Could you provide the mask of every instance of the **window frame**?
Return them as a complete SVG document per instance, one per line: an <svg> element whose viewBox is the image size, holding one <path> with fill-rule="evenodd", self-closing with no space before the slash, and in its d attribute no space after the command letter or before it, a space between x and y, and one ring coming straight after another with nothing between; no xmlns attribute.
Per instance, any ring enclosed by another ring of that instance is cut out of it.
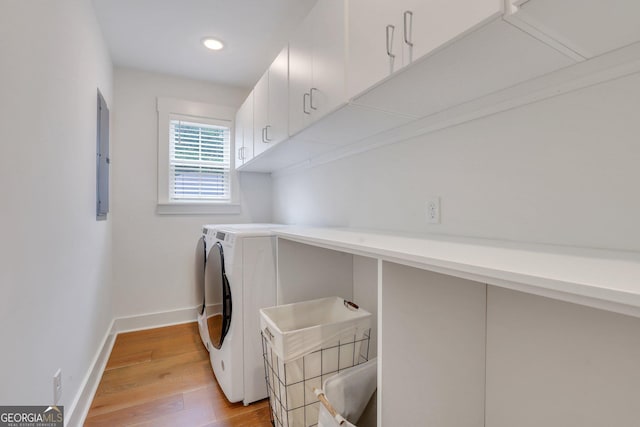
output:
<svg viewBox="0 0 640 427"><path fill-rule="evenodd" d="M158 153L157 184L157 214L231 214L240 213L239 195L237 173L235 169L235 156L231 155L235 150L235 108L172 98L165 98L157 97L158 125ZM171 199L169 190L170 164L170 121L177 117L195 122L202 119L202 123L215 122L228 124L230 131L230 171L229 184L230 200L177 200Z"/></svg>

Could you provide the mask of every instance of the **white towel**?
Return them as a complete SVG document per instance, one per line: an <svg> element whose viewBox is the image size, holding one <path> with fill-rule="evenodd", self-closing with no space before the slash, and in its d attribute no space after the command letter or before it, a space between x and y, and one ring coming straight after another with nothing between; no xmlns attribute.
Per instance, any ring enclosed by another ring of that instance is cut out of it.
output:
<svg viewBox="0 0 640 427"><path fill-rule="evenodd" d="M377 386L377 360L375 358L367 362L345 370L334 376L324 381L323 388L325 396L337 412L348 421L341 426L352 427L356 427L352 423L358 421L367 405ZM339 426L338 422L329 414L321 403L318 423L318 427L330 427Z"/></svg>

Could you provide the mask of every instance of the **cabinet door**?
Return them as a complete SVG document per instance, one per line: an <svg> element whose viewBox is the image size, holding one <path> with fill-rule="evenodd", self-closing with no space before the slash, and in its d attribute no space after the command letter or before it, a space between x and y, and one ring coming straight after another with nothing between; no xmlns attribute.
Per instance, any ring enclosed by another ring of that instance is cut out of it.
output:
<svg viewBox="0 0 640 427"><path fill-rule="evenodd" d="M254 100L253 123L253 155L257 156L268 148L268 143L265 137L265 130L268 123L269 82L269 69L263 75L254 88L253 93Z"/></svg>
<svg viewBox="0 0 640 427"><path fill-rule="evenodd" d="M236 166L237 168L253 158L253 91L250 94L241 106L236 114L235 125L235 134Z"/></svg>
<svg viewBox="0 0 640 427"><path fill-rule="evenodd" d="M234 147L235 145L235 164L236 168L244 164L243 153L243 127L244 125L242 117L242 105L236 113L235 122Z"/></svg>
<svg viewBox="0 0 640 427"><path fill-rule="evenodd" d="M270 147L286 139L288 135L288 88L289 58L288 47L285 47L276 58L269 68L269 75L268 116L268 127L264 133Z"/></svg>
<svg viewBox="0 0 640 427"><path fill-rule="evenodd" d="M310 107L312 111L312 121L319 119L346 101L345 80L345 55L346 51L345 40L345 0L320 0L310 13L311 23L310 28L313 33L313 56L312 60L313 72L313 85L310 89Z"/></svg>
<svg viewBox="0 0 640 427"><path fill-rule="evenodd" d="M349 0L348 25L349 36L348 40L349 46L347 62L348 82L348 97L352 98L386 77L402 65L402 53L401 49L402 31L401 21L402 7L396 2L391 2L387 0Z"/></svg>
<svg viewBox="0 0 640 427"><path fill-rule="evenodd" d="M307 16L293 36L289 44L289 135L293 135L311 123L311 112L309 104L309 92L312 85L312 48L313 32L309 30L311 16Z"/></svg>
<svg viewBox="0 0 640 427"><path fill-rule="evenodd" d="M243 110L243 119L244 123L243 130L243 155L245 164L254 157L254 139L255 139L253 126L254 114L254 92L252 91L246 101Z"/></svg>
<svg viewBox="0 0 640 427"><path fill-rule="evenodd" d="M447 0L402 0L401 25L398 32L398 37L402 43L403 57L403 65L407 65L411 62L484 22L503 14L504 9L503 0L476 0L463 2Z"/></svg>

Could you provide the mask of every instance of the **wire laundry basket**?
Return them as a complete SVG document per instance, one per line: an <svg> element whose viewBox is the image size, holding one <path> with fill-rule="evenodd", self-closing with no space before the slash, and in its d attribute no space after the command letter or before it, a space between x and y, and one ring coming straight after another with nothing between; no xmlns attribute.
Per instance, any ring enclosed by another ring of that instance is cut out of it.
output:
<svg viewBox="0 0 640 427"><path fill-rule="evenodd" d="M261 328L265 375L270 404L272 424L276 427L312 427L318 424L319 401L313 389L321 388L324 380L346 369L368 361L370 341L370 313L360 309L354 304L335 297L261 310ZM297 323L289 319L297 313L305 313L304 321ZM326 319L314 316L315 309ZM344 312L338 307L343 304L349 312ZM278 317L283 311L287 317ZM292 353L296 357L289 357ZM293 342L291 346L286 345Z"/></svg>

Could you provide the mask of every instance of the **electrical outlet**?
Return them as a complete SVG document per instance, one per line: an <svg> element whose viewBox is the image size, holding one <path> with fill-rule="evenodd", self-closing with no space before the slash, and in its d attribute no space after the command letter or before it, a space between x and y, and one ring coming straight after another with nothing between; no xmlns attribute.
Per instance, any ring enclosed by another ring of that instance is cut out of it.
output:
<svg viewBox="0 0 640 427"><path fill-rule="evenodd" d="M427 222L431 224L440 224L440 199L438 196L434 196L427 199L426 206L426 210Z"/></svg>
<svg viewBox="0 0 640 427"><path fill-rule="evenodd" d="M61 369L58 369L54 375L53 377L54 405L57 405L60 401L60 399L62 395L62 373Z"/></svg>

